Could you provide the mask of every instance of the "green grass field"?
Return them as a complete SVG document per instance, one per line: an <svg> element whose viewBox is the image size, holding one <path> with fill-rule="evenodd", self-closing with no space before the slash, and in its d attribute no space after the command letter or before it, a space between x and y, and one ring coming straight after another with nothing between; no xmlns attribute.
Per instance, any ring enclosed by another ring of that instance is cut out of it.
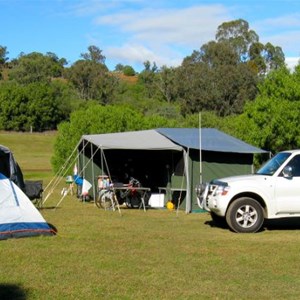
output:
<svg viewBox="0 0 300 300"><path fill-rule="evenodd" d="M53 147L56 135L56 132L49 132L41 134L39 133L20 133L4 132L0 132L0 145L3 145L9 148L13 153L15 158L19 164L24 174L27 179L38 179L42 177L47 180L51 179L52 174L52 170L50 160L53 153Z"/></svg>
<svg viewBox="0 0 300 300"><path fill-rule="evenodd" d="M235 234L224 228L214 227L207 213L189 214L165 210L141 210L121 208L121 213L117 211L105 211L98 208L91 202L82 203L74 196L68 195L55 210L54 208L61 199L60 191L64 181L49 198L41 211L46 220L57 228L58 234L53 237L41 237L5 240L0 242L0 299L150 299L298 299L300 294L300 270L298 266L300 262L300 221L288 222L279 222L269 225L261 232L254 234ZM0 133L0 143L8 147L13 151L23 170L25 176L35 177L45 175L46 182L51 174L50 161L54 135L33 135L25 134L12 134Z"/></svg>

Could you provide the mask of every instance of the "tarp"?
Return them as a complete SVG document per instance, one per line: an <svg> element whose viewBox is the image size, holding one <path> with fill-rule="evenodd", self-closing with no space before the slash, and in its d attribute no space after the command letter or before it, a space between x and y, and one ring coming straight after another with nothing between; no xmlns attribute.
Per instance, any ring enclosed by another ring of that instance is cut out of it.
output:
<svg viewBox="0 0 300 300"><path fill-rule="evenodd" d="M155 130L143 130L141 131L136 131L113 133L105 134L87 135L83 135L81 140L85 140L90 142L102 149L120 149L143 150L176 150L181 151L183 150L181 146L174 143L169 139L165 137L161 134Z"/></svg>
<svg viewBox="0 0 300 300"><path fill-rule="evenodd" d="M181 151L185 148L200 150L213 151L219 152L242 153L267 153L267 151L261 149L253 146L243 141L218 130L213 128L203 128L199 130L198 128L157 128L159 129L111 133L105 134L83 135L81 140L86 140L103 149L118 149L147 150L176 150ZM201 137L201 144L200 141L200 135Z"/></svg>
<svg viewBox="0 0 300 300"><path fill-rule="evenodd" d="M171 140L176 143L187 148L192 149L202 150L209 151L223 152L240 153L267 153L267 151L255 147L225 133L213 128L204 128L200 129L194 128L161 128L157 129L157 133L158 132ZM200 135L201 137L201 144L200 141Z"/></svg>
<svg viewBox="0 0 300 300"><path fill-rule="evenodd" d="M18 237L24 237L42 235L53 235L55 232L49 225L29 199L17 185L4 175L0 173L0 240Z"/></svg>

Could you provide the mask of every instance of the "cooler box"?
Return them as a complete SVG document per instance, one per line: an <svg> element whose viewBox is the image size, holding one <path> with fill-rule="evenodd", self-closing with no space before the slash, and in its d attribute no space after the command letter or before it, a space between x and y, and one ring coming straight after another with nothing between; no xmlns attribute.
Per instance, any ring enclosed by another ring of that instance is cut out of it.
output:
<svg viewBox="0 0 300 300"><path fill-rule="evenodd" d="M164 207L164 196L166 195L162 194L151 194L149 201L149 205L152 207L156 208L160 208Z"/></svg>

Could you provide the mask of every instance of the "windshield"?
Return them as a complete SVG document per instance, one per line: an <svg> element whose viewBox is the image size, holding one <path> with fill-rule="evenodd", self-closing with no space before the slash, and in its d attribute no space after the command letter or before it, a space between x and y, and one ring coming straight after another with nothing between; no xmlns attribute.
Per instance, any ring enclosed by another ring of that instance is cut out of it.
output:
<svg viewBox="0 0 300 300"><path fill-rule="evenodd" d="M281 153L279 153L272 158L256 172L256 174L265 175L273 175L278 169L286 160L291 154L292 153L283 152Z"/></svg>

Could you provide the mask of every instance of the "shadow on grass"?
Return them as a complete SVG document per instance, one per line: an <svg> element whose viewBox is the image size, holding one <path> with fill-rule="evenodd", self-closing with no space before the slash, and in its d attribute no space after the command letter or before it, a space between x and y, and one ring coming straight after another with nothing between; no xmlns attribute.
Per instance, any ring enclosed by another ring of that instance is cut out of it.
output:
<svg viewBox="0 0 300 300"><path fill-rule="evenodd" d="M51 223L47 223L53 232L54 235L57 235L57 231L58 232L56 227L52 224Z"/></svg>
<svg viewBox="0 0 300 300"><path fill-rule="evenodd" d="M13 300L11 299L18 300L23 300L27 299L26 291L21 287L15 284L0 284L0 299L3 300Z"/></svg>
<svg viewBox="0 0 300 300"><path fill-rule="evenodd" d="M262 232L266 230L270 230L268 231L275 230L300 230L300 218L296 217L292 217L294 218L289 218L275 219L265 220L265 221L262 227L258 232ZM217 227L217 228L230 230L228 226L225 221L225 219L223 223L222 221L211 220L205 222L205 225L207 225L211 227Z"/></svg>
<svg viewBox="0 0 300 300"><path fill-rule="evenodd" d="M226 229L228 230L229 228L225 220L223 221L225 222L219 221L209 220L211 221L207 221L203 224L210 226L211 227L216 227L222 229Z"/></svg>
<svg viewBox="0 0 300 300"><path fill-rule="evenodd" d="M41 207L37 209L39 210L49 210L58 209L61 207L52 206L48 206L50 207Z"/></svg>
<svg viewBox="0 0 300 300"><path fill-rule="evenodd" d="M265 220L264 224L264 228L268 230L299 230L300 228L300 218L298 217L294 217L292 218L286 218L269 220Z"/></svg>

